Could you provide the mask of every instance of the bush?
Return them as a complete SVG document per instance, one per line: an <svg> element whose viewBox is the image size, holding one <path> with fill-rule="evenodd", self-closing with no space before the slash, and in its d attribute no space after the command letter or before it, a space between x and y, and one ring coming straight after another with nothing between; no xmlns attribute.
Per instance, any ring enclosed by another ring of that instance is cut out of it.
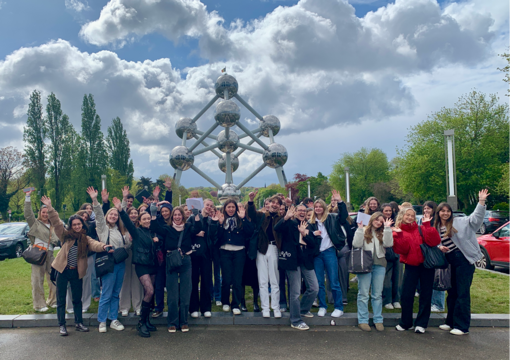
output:
<svg viewBox="0 0 510 360"><path fill-rule="evenodd" d="M505 202L501 202L496 204L492 207L492 210L498 210L505 211L509 211L509 204Z"/></svg>

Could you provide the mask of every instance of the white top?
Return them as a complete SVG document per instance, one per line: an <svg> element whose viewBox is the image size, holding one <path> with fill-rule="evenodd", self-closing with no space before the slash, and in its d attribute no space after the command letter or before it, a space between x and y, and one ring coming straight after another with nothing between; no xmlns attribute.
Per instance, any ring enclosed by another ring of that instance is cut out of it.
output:
<svg viewBox="0 0 510 360"><path fill-rule="evenodd" d="M320 230L322 239L320 247L320 251L322 252L328 249L333 246L333 244L330 238L324 225L320 220L316 220L318 225L318 230Z"/></svg>

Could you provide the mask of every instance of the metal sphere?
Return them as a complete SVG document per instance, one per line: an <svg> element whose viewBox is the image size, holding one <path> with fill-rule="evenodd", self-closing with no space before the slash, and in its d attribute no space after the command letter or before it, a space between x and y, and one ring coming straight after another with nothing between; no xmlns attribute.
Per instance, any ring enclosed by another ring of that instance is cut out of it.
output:
<svg viewBox="0 0 510 360"><path fill-rule="evenodd" d="M176 146L172 151L170 155L170 163L173 168L179 170L185 171L189 169L193 165L194 161L194 156L188 148L184 146Z"/></svg>
<svg viewBox="0 0 510 360"><path fill-rule="evenodd" d="M281 127L279 119L276 116L272 115L266 115L261 122L260 127L262 131L262 135L266 137L269 137L269 130L272 130L273 134L273 137L277 135Z"/></svg>
<svg viewBox="0 0 510 360"><path fill-rule="evenodd" d="M286 149L282 144L273 143L269 145L267 150L264 150L263 157L263 161L268 167L272 168L276 168L284 165L288 158L288 153Z"/></svg>
<svg viewBox="0 0 510 360"><path fill-rule="evenodd" d="M176 123L175 128L175 130L178 137L182 139L184 132L187 132L187 140L189 140L193 138L196 134L197 127L196 123L193 122L191 118L182 118Z"/></svg>
<svg viewBox="0 0 510 360"><path fill-rule="evenodd" d="M218 198L221 203L224 203L227 199L232 198L236 200L238 202L241 195L240 189L239 191L234 184L224 184L220 190L219 188L218 194Z"/></svg>
<svg viewBox="0 0 510 360"><path fill-rule="evenodd" d="M219 125L225 127L233 127L240 118L240 109L238 105L234 102L230 100L224 100L219 102L216 108L215 114L214 118Z"/></svg>
<svg viewBox="0 0 510 360"><path fill-rule="evenodd" d="M222 158L218 159L218 166L221 171L225 173L226 173L227 168L226 159L226 154L224 154L223 153ZM239 160L237 156L233 154L231 156L231 165L232 173L236 171L238 169L239 165Z"/></svg>
<svg viewBox="0 0 510 360"><path fill-rule="evenodd" d="M216 94L221 97L224 98L224 93L226 89L228 92L228 98L232 98L238 91L238 83L236 79L232 76L227 74L224 74L219 77L216 81L215 86Z"/></svg>
<svg viewBox="0 0 510 360"><path fill-rule="evenodd" d="M217 137L218 147L219 150L225 153L231 153L237 149L238 147L239 141L239 137L234 131L230 130L229 131L229 137L227 138L225 129L219 133Z"/></svg>

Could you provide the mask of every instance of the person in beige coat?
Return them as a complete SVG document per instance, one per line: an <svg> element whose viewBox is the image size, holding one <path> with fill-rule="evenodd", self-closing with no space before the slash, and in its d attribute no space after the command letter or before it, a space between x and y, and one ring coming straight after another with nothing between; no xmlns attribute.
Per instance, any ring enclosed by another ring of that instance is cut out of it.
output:
<svg viewBox="0 0 510 360"><path fill-rule="evenodd" d="M56 308L56 288L50 280L51 265L54 259L53 249L58 243L58 238L50 224L48 217L48 209L45 205L40 208L37 218L35 216L32 207L30 195L33 191L28 191L26 195L24 207L24 216L30 228L28 235L31 245L41 248L46 249L47 253L47 257L45 263L40 266L31 264L31 279L33 303L34 310L40 312L45 312L50 307ZM45 300L44 283L45 276L49 290L48 298Z"/></svg>

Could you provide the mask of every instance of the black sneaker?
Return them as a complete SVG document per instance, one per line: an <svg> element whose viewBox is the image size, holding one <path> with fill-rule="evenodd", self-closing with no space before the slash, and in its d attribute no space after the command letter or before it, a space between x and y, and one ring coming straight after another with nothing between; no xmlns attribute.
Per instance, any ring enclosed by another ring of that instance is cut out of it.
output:
<svg viewBox="0 0 510 360"><path fill-rule="evenodd" d="M59 328L60 337L61 336L68 336L68 334L67 329L65 325L61 325Z"/></svg>
<svg viewBox="0 0 510 360"><path fill-rule="evenodd" d="M81 323L75 325L75 330L81 332L89 332L89 328L86 327Z"/></svg>

